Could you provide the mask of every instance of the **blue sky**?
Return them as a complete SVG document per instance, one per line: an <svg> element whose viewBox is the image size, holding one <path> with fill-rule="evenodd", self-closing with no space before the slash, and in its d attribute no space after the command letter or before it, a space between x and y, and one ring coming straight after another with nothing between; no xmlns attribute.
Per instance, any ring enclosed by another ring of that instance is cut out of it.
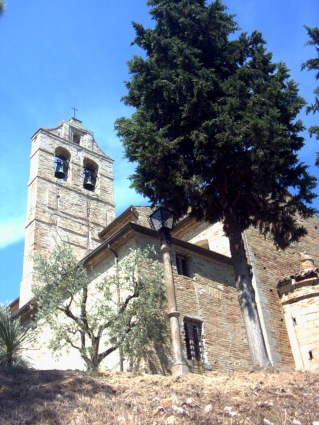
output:
<svg viewBox="0 0 319 425"><path fill-rule="evenodd" d="M1 173L0 194L0 303L12 300L19 296L19 288L22 274L23 252L31 137L40 128L53 128L63 119L69 119L73 115L72 106L78 108L77 117L82 121L85 128L92 130L99 145L114 161L116 211L118 215L131 204L142 205L148 202L129 188L128 177L134 169L124 158L122 146L114 132L114 120L120 116L129 115L132 111L121 103L121 98L126 92L124 81L128 79L127 61L139 50L129 45L134 37L131 21L136 21L148 26L152 25L145 0L96 0L89 2L82 0L71 0L47 2L40 0L19 1L7 0L6 11L0 19L0 139L1 143L0 166ZM313 101L313 91L319 82L315 80L315 72L300 71L301 63L315 55L315 48L304 46L307 36L303 25L319 26L319 0L263 0L225 0L230 12L236 14L236 19L243 31L251 32L256 29L262 32L275 61L284 61L290 69L292 78L299 83L301 95L309 102ZM307 145L300 154L301 160L311 166L310 171L319 178L319 168L314 166L315 152L319 150L319 144L305 133ZM306 117L304 112L301 116L307 126L318 122L319 116L311 115ZM314 205L319 209L319 199Z"/></svg>

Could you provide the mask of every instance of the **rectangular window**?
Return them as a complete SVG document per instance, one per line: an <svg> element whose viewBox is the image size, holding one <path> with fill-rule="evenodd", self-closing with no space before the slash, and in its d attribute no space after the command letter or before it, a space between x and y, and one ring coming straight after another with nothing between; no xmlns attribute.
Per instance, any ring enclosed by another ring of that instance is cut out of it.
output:
<svg viewBox="0 0 319 425"><path fill-rule="evenodd" d="M190 276L189 271L189 266L187 258L184 256L177 254L176 257L176 262L177 272L179 275Z"/></svg>
<svg viewBox="0 0 319 425"><path fill-rule="evenodd" d="M184 318L184 325L185 339L187 355L187 360L192 360L201 361L203 355L202 332L202 322L190 319Z"/></svg>

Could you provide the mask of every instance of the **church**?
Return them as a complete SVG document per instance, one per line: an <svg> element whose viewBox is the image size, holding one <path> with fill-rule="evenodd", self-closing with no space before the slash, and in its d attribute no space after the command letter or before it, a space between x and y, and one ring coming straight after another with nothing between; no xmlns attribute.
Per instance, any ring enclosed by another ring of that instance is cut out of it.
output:
<svg viewBox="0 0 319 425"><path fill-rule="evenodd" d="M33 255L37 253L46 254L52 251L58 242L70 244L77 258L87 267L100 270L105 274L114 264L114 255L120 261L126 256L130 248L142 248L150 244L160 253L160 244L158 234L150 225L149 217L153 211L150 207L129 206L121 215L115 217L113 160L102 151L95 140L93 132L83 127L80 120L72 118L60 122L55 128L47 129L40 128L32 137L23 273L19 298L10 304L13 317L27 318L30 310L33 280ZM252 366L244 323L234 279L228 240L224 235L221 223L196 222L192 217L185 217L177 223L171 234L171 259L183 358L189 371L200 373L207 371L249 371ZM260 323L269 360L274 370L290 370L313 371L319 369L319 262L319 218L314 216L302 222L309 234L284 251L276 250L271 240L261 236L255 228L249 228L244 234L245 247L251 269ZM56 359L47 347L48 331L31 354L34 367L41 369L83 369L82 359L71 351ZM101 366L114 370L120 370L120 353L114 352ZM161 361L153 363L153 372L161 373ZM170 357L166 362L170 370Z"/></svg>

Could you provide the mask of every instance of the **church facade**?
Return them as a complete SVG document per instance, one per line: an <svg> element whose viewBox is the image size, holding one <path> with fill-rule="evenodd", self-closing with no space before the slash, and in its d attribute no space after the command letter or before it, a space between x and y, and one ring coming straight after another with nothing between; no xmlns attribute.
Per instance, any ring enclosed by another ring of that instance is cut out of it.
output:
<svg viewBox="0 0 319 425"><path fill-rule="evenodd" d="M37 252L44 254L51 252L58 241L70 244L79 260L86 266L101 273L107 273L114 266L114 253L120 262L132 248L142 248L148 245L154 246L161 260L160 245L157 233L151 229L148 219L152 208L131 206L116 218L113 190L113 161L98 148L92 132L83 128L81 121L73 118L68 121L62 121L55 129L39 129L32 138L31 161L26 229L24 268L19 299L12 303L12 312L16 316L27 314L32 296L32 255ZM228 240L224 235L221 224L200 223L189 217L184 217L172 231L172 264L184 359L191 371L203 373L207 370L251 370L251 363L245 330L234 280ZM315 370L319 368L319 270L316 266L319 262L319 218L315 216L303 222L309 234L285 251L276 250L271 240L261 237L256 229L248 229L244 234L247 256L251 267L258 311L268 356L273 367L279 370ZM42 337L33 359L35 368L82 368L81 359L74 353L65 353L59 360L55 360L46 347L50 329ZM169 353L165 356L154 353L145 366L147 371L164 372L170 369L171 360ZM104 366L116 370L120 363L119 353L106 359Z"/></svg>

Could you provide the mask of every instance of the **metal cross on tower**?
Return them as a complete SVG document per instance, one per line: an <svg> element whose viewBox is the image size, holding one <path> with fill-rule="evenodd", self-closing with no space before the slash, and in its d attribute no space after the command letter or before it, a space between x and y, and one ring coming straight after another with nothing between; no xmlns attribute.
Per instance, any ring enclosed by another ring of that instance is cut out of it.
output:
<svg viewBox="0 0 319 425"><path fill-rule="evenodd" d="M75 112L78 111L75 107L71 107L72 110L73 108L74 114L74 118L77 118L75 116Z"/></svg>

